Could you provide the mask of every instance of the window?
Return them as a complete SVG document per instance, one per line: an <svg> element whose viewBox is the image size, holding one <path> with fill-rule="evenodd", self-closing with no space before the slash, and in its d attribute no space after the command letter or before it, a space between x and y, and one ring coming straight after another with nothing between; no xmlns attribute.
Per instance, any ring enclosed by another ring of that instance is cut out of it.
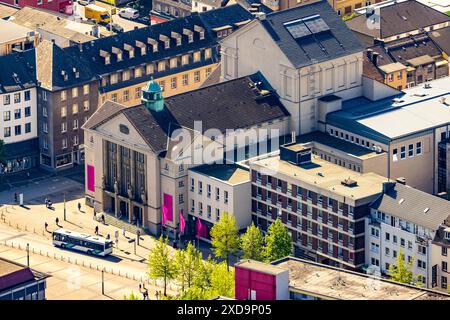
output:
<svg viewBox="0 0 450 320"><path fill-rule="evenodd" d="M211 48L207 48L207 50L206 48L204 52L205 56L205 59L210 59L211 57Z"/></svg>
<svg viewBox="0 0 450 320"><path fill-rule="evenodd" d="M85 84L84 86L83 84L83 94L85 95L89 94L89 84Z"/></svg>
<svg viewBox="0 0 450 320"><path fill-rule="evenodd" d="M207 197L211 197L211 185L207 184Z"/></svg>
<svg viewBox="0 0 450 320"><path fill-rule="evenodd" d="M27 117L31 116L31 107L27 106L26 108L25 106L25 117Z"/></svg>
<svg viewBox="0 0 450 320"><path fill-rule="evenodd" d="M129 90L124 90L123 95L123 101L126 102L129 100Z"/></svg>
<svg viewBox="0 0 450 320"><path fill-rule="evenodd" d="M32 91L28 90L24 92L24 96L26 102L27 101L31 100L31 92Z"/></svg>
<svg viewBox="0 0 450 320"><path fill-rule="evenodd" d="M393 160L394 162L398 161L398 149L396 148L394 149L393 150Z"/></svg>
<svg viewBox="0 0 450 320"><path fill-rule="evenodd" d="M47 92L46 91L42 91L42 97L43 101L47 101Z"/></svg>
<svg viewBox="0 0 450 320"><path fill-rule="evenodd" d="M170 61L170 68L176 68L177 66L177 58L171 58Z"/></svg>
<svg viewBox="0 0 450 320"><path fill-rule="evenodd" d="M446 261L442 261L442 271L447 271L447 262Z"/></svg>
<svg viewBox="0 0 450 320"><path fill-rule="evenodd" d="M216 193L216 199L217 201L220 200L220 192L219 188L216 187L215 189Z"/></svg>
<svg viewBox="0 0 450 320"><path fill-rule="evenodd" d="M48 123L47 122L43 122L43 131L44 133L48 133Z"/></svg>
<svg viewBox="0 0 450 320"><path fill-rule="evenodd" d="M15 135L18 136L16 135L21 135L21 125L16 125L15 128Z"/></svg>
<svg viewBox="0 0 450 320"><path fill-rule="evenodd" d="M122 81L126 81L130 80L130 73L127 69L127 71L123 71L122 74Z"/></svg>
<svg viewBox="0 0 450 320"><path fill-rule="evenodd" d="M224 191L224 203L228 203L228 191Z"/></svg>
<svg viewBox="0 0 450 320"><path fill-rule="evenodd" d="M199 194L202 194L202 189L203 185L201 181L199 181L198 184Z"/></svg>
<svg viewBox="0 0 450 320"><path fill-rule="evenodd" d="M139 99L141 96L141 88L137 87L136 89L135 87L135 99Z"/></svg>
<svg viewBox="0 0 450 320"><path fill-rule="evenodd" d="M61 132L63 133L67 131L67 124L66 122L62 122L61 125Z"/></svg>
<svg viewBox="0 0 450 320"><path fill-rule="evenodd" d="M21 117L21 109L15 109L14 112L14 119L20 119Z"/></svg>
<svg viewBox="0 0 450 320"><path fill-rule="evenodd" d="M177 87L177 79L176 77L172 77L171 80L171 89L176 89Z"/></svg>
<svg viewBox="0 0 450 320"><path fill-rule="evenodd" d="M426 269L426 262L423 261L419 259L417 261L417 265L419 268Z"/></svg>
<svg viewBox="0 0 450 320"><path fill-rule="evenodd" d="M61 101L65 101L67 97L66 91L64 90L63 89L60 93L60 99Z"/></svg>
<svg viewBox="0 0 450 320"><path fill-rule="evenodd" d="M421 254L426 255L426 247L421 245L418 245L418 253Z"/></svg>
<svg viewBox="0 0 450 320"><path fill-rule="evenodd" d="M4 111L3 115L4 121L10 121L11 114L10 111Z"/></svg>
<svg viewBox="0 0 450 320"><path fill-rule="evenodd" d="M195 187L195 181L192 177L191 180L191 182L190 191L194 191Z"/></svg>
<svg viewBox="0 0 450 320"><path fill-rule="evenodd" d="M210 67L208 67L205 72L205 76L206 78L210 76L212 72L212 68Z"/></svg>
<svg viewBox="0 0 450 320"><path fill-rule="evenodd" d="M210 205L207 205L207 216L210 220L211 216L212 209Z"/></svg>
<svg viewBox="0 0 450 320"><path fill-rule="evenodd" d="M74 119L73 122L73 127L74 131L76 129L78 129L78 119Z"/></svg>
<svg viewBox="0 0 450 320"><path fill-rule="evenodd" d="M182 65L185 65L189 63L189 55L183 55L182 58Z"/></svg>
<svg viewBox="0 0 450 320"><path fill-rule="evenodd" d="M397 251L395 250L393 250L393 258L396 258L397 256Z"/></svg>
<svg viewBox="0 0 450 320"><path fill-rule="evenodd" d="M178 168L179 173L180 172L183 172L184 171L184 167L183 164L180 164Z"/></svg>
<svg viewBox="0 0 450 320"><path fill-rule="evenodd" d="M15 93L14 96L14 103L20 103L21 99L21 97L20 93Z"/></svg>
<svg viewBox="0 0 450 320"><path fill-rule="evenodd" d="M10 95L4 95L3 100L3 104L5 105L9 105L10 103Z"/></svg>
<svg viewBox="0 0 450 320"><path fill-rule="evenodd" d="M187 74L183 74L182 78L182 82L183 86L184 86L188 85L189 79L189 75Z"/></svg>
<svg viewBox="0 0 450 320"><path fill-rule="evenodd" d="M73 145L78 145L78 136L76 135L74 136L73 137Z"/></svg>
<svg viewBox="0 0 450 320"><path fill-rule="evenodd" d="M196 52L194 52L193 57L194 62L199 62L201 58L200 52L198 51Z"/></svg>
<svg viewBox="0 0 450 320"><path fill-rule="evenodd" d="M377 229L372 227L371 230L371 235L377 238L379 237L379 229Z"/></svg>
<svg viewBox="0 0 450 320"><path fill-rule="evenodd" d="M31 131L31 123L26 123L25 126L25 133L30 133Z"/></svg>
<svg viewBox="0 0 450 320"><path fill-rule="evenodd" d="M441 247L441 252L442 256L447 256L447 248L445 247Z"/></svg>
<svg viewBox="0 0 450 320"><path fill-rule="evenodd" d="M409 144L408 149L408 156L411 157L413 156L413 150L414 148L413 144Z"/></svg>
<svg viewBox="0 0 450 320"><path fill-rule="evenodd" d="M73 98L78 96L78 89L79 88L75 87L73 88L72 89L72 96Z"/></svg>
<svg viewBox="0 0 450 320"><path fill-rule="evenodd" d="M447 278L446 276L442 276L441 279L441 286L443 289L447 289Z"/></svg>
<svg viewBox="0 0 450 320"><path fill-rule="evenodd" d="M87 100L83 102L83 107L84 111L88 111L90 109L89 100Z"/></svg>
<svg viewBox="0 0 450 320"><path fill-rule="evenodd" d="M165 61L159 61L158 64L158 71L160 71L160 72L165 70Z"/></svg>
<svg viewBox="0 0 450 320"><path fill-rule="evenodd" d="M390 255L390 248L387 248L386 246L385 251L385 255L388 256Z"/></svg>
<svg viewBox="0 0 450 320"><path fill-rule="evenodd" d="M62 140L62 148L65 149L67 148L67 139L65 138L63 139Z"/></svg>
<svg viewBox="0 0 450 320"><path fill-rule="evenodd" d="M422 144L421 142L417 142L416 145L416 155L418 155L422 154Z"/></svg>
<svg viewBox="0 0 450 320"><path fill-rule="evenodd" d="M194 82L196 83L200 81L200 71L195 71L194 74Z"/></svg>
<svg viewBox="0 0 450 320"><path fill-rule="evenodd" d="M183 194L179 194L179 204L183 204L184 202L184 195Z"/></svg>
<svg viewBox="0 0 450 320"><path fill-rule="evenodd" d="M113 102L117 102L117 93L113 93L112 95L111 93L111 99Z"/></svg>
<svg viewBox="0 0 450 320"><path fill-rule="evenodd" d="M216 209L216 221L219 221L220 219L220 210L218 209Z"/></svg>
<svg viewBox="0 0 450 320"><path fill-rule="evenodd" d="M159 86L160 85L162 91L165 91L165 80L163 80L159 82Z"/></svg>
<svg viewBox="0 0 450 320"><path fill-rule="evenodd" d="M4 137L10 137L11 135L11 128L9 127L5 127L4 130Z"/></svg>
<svg viewBox="0 0 450 320"><path fill-rule="evenodd" d="M397 241L397 237L395 234L393 237L393 243L395 243L396 245Z"/></svg>
<svg viewBox="0 0 450 320"><path fill-rule="evenodd" d="M401 148L401 159L405 159L406 157L406 148L407 147L403 146Z"/></svg>
<svg viewBox="0 0 450 320"><path fill-rule="evenodd" d="M72 114L77 114L78 112L78 104L76 103L75 102L72 106Z"/></svg>
<svg viewBox="0 0 450 320"><path fill-rule="evenodd" d="M403 247L405 247L405 239L401 238L400 241L400 245Z"/></svg>

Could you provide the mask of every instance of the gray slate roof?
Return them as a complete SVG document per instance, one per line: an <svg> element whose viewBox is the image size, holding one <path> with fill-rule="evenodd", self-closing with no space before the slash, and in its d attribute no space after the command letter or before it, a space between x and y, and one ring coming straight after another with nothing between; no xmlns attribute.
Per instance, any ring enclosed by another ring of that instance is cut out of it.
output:
<svg viewBox="0 0 450 320"><path fill-rule="evenodd" d="M15 91L22 90L36 86L35 65L35 60L34 51L26 51L19 53L14 53L0 57L0 93L14 92Z"/></svg>
<svg viewBox="0 0 450 320"><path fill-rule="evenodd" d="M265 19L261 20L262 25L268 32L279 47L295 67L298 68L319 62L334 59L343 56L362 51L363 47L359 40L334 11L327 1L320 1L311 4L271 13L266 15ZM319 14L331 30L311 36L295 40L284 26L285 23L312 16Z"/></svg>
<svg viewBox="0 0 450 320"><path fill-rule="evenodd" d="M290 115L273 91L265 96L261 96L249 86L260 80L265 83L260 73L240 78L170 97L165 100L165 107L163 111L157 112L150 111L143 105L128 108L119 104L109 101L105 102L88 120L82 128L93 129L120 113L125 115L156 154L165 151L167 146L167 138L176 129L180 127L194 129L194 121L201 121L203 131L213 128L219 129L223 133L228 129L246 128L255 125Z"/></svg>
<svg viewBox="0 0 450 320"><path fill-rule="evenodd" d="M389 214L432 230L437 230L439 226L450 216L450 202L446 200L396 182L395 185L371 204L371 207L387 214ZM404 198L404 201L399 201ZM427 212L424 211L428 208Z"/></svg>

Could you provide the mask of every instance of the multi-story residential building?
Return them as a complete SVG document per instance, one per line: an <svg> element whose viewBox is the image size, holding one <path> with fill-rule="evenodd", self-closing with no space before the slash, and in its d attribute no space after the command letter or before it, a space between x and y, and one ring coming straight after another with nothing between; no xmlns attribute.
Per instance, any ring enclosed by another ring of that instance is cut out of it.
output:
<svg viewBox="0 0 450 320"><path fill-rule="evenodd" d="M6 162L4 169L4 173L12 173L29 169L39 164L39 159L37 117L38 110L37 105L37 86L34 72L35 59L32 51L20 53L15 53L5 56L0 57L0 63L2 71L0 75L0 140L3 140L5 144Z"/></svg>
<svg viewBox="0 0 450 320"><path fill-rule="evenodd" d="M189 220L192 229L195 224L195 220L199 219L206 229L204 241L210 238L209 231L213 225L219 221L220 215L224 212L234 215L237 227L241 230L245 228L251 224L251 203L249 200L251 196L251 188L250 175L248 169L234 164L208 164L189 169L188 177L189 185L188 202L189 200Z"/></svg>
<svg viewBox="0 0 450 320"><path fill-rule="evenodd" d="M449 72L448 62L445 54L428 34L423 33L406 38L378 44L367 49L367 57L365 57L363 67L363 75L373 78L399 90L450 75ZM450 34L447 40L450 41Z"/></svg>
<svg viewBox="0 0 450 320"><path fill-rule="evenodd" d="M307 133L318 129L318 99L328 94L338 94L344 100L360 96L362 92L362 70L363 48L356 37L336 14L326 1L320 1L282 11L267 14L251 22L221 41L221 61L222 79L231 79L260 71L277 91L281 100L291 114L291 127L299 134Z"/></svg>
<svg viewBox="0 0 450 320"><path fill-rule="evenodd" d="M79 128L96 109L98 105L108 100L130 106L135 106L141 104L141 88L151 79L156 79L162 88L165 97L197 89L216 67L219 59L218 39L224 35L222 26L227 25L226 34L230 33L249 21L253 16L239 4L220 9L221 19L216 19L214 10L147 27L69 47L61 48L54 43L45 40L36 48L37 64L37 78L40 83L39 106L39 127L41 155L41 166L51 170L66 168L83 161L84 147L83 136Z"/></svg>
<svg viewBox="0 0 450 320"><path fill-rule="evenodd" d="M61 12L69 15L73 13L73 4L72 0L2 0L2 2L11 5L18 7L26 7L26 6L45 9L58 12Z"/></svg>
<svg viewBox="0 0 450 320"><path fill-rule="evenodd" d="M450 247L450 224L446 220L438 229L432 242L431 259L431 282L432 286L438 290L448 292L448 283L450 275L448 265L449 267L450 260L448 252Z"/></svg>
<svg viewBox="0 0 450 320"><path fill-rule="evenodd" d="M412 263L411 271L416 279L428 288L433 287L432 280L437 275L432 273L433 261L433 256L440 255L441 251L432 242L441 226L445 221L449 221L450 211L450 202L440 198L407 186L400 182L385 183L384 193L370 205L370 214L366 219L366 261L369 269L384 274L388 274L390 265L396 265L398 255L403 254L405 263Z"/></svg>
<svg viewBox="0 0 450 320"><path fill-rule="evenodd" d="M13 52L19 52L31 49L37 45L39 41L39 34L32 29L14 24L14 23L0 19L0 56L9 54Z"/></svg>
<svg viewBox="0 0 450 320"><path fill-rule="evenodd" d="M180 211L188 220L189 193L188 168L211 161L203 157L203 149L212 151L207 146L213 146L216 161L223 161L224 155L223 142L227 134L227 146L233 150L243 138L245 146L254 143L245 138L250 132L265 132L259 143L266 143L268 130L273 129L281 136L289 132L289 114L260 74L221 83L174 96L163 100L160 87L156 81L151 81L143 88L141 105L129 107L110 101L103 104L84 125L86 158L86 202L94 206L98 212L103 211L125 218L130 222L137 222L152 234L160 234L162 227L161 220L163 207L167 212L167 231L177 231ZM221 183L224 191L227 183L216 180L216 187ZM227 130L242 129L232 134ZM203 192L208 193L206 180ZM215 196L216 189L211 189L211 196ZM184 141L180 148L180 137ZM186 129L179 133L180 128ZM230 201L233 194L229 193ZM205 215L207 209L205 202ZM212 129L214 134L210 136Z"/></svg>
<svg viewBox="0 0 450 320"><path fill-rule="evenodd" d="M409 0L407 1L391 1L373 5L362 9L358 9L359 15L346 21L347 26L351 29L366 46L371 46L379 42L388 42L408 37L425 32L430 32L444 28L449 26L450 21L450 17L444 13L438 11L415 0Z"/></svg>
<svg viewBox="0 0 450 320"><path fill-rule="evenodd" d="M203 12L214 9L220 8L222 5L223 0L193 0L192 2L192 6L191 11L194 12Z"/></svg>
<svg viewBox="0 0 450 320"><path fill-rule="evenodd" d="M280 147L280 154L250 162L252 181L252 219L264 232L272 222L278 218L285 224L292 237L295 255L300 256L323 263L333 265L340 265L349 269L360 269L365 263L365 218L369 213L369 205L375 200L382 190L386 178L373 173L358 173L323 160L317 156L311 154L311 148L304 148L301 144L292 143Z"/></svg>
<svg viewBox="0 0 450 320"><path fill-rule="evenodd" d="M268 264L251 260L241 260L235 266L235 299L240 300L363 300L446 300L450 299L450 294L392 281L382 278L351 271L347 269L334 267L294 257L287 257Z"/></svg>
<svg viewBox="0 0 450 320"><path fill-rule="evenodd" d="M0 258L0 300L45 300L46 280L48 275L37 271L11 260Z"/></svg>
<svg viewBox="0 0 450 320"><path fill-rule="evenodd" d="M450 116L448 106L450 79L447 77L425 83L425 85L406 89L401 93L376 101L371 101L365 97L361 97L346 101L324 116L324 125L321 130L338 138L365 148L387 153L386 176L391 179L406 178L406 183L413 187L426 192L435 194L448 191L449 187L447 158L447 143L449 135L449 124Z"/></svg>
<svg viewBox="0 0 450 320"><path fill-rule="evenodd" d="M173 0L152 0L152 7L154 11L158 12L163 13L174 18L189 16L191 13L191 1L187 0L179 0L181 1Z"/></svg>

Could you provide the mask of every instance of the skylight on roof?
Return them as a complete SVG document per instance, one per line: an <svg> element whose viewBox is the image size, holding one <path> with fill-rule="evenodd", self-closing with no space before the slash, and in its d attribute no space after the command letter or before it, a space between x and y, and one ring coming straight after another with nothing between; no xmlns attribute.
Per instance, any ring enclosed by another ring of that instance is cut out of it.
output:
<svg viewBox="0 0 450 320"><path fill-rule="evenodd" d="M313 34L314 32L314 34L330 30L330 29L324 20L319 16L315 16L308 19L304 19L304 21L306 25Z"/></svg>
<svg viewBox="0 0 450 320"><path fill-rule="evenodd" d="M315 15L300 19L299 19L285 23L283 24L288 31L293 37L295 39L303 38L312 34L318 34L318 33L330 30L329 26L326 23L321 17L320 15Z"/></svg>
<svg viewBox="0 0 450 320"><path fill-rule="evenodd" d="M297 21L290 22L285 24L285 26L288 31L292 36L295 39L301 38L310 35L311 33L302 20L295 20Z"/></svg>

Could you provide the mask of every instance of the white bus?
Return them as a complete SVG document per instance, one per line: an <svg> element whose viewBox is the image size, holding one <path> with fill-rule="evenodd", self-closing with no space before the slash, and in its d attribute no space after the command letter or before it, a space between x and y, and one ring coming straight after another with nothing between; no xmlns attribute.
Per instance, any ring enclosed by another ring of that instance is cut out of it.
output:
<svg viewBox="0 0 450 320"><path fill-rule="evenodd" d="M101 256L105 256L111 254L112 252L113 241L97 236L92 236L87 234L79 233L61 228L53 232L52 236L53 240L53 245L58 247L76 250L88 253L89 254Z"/></svg>

